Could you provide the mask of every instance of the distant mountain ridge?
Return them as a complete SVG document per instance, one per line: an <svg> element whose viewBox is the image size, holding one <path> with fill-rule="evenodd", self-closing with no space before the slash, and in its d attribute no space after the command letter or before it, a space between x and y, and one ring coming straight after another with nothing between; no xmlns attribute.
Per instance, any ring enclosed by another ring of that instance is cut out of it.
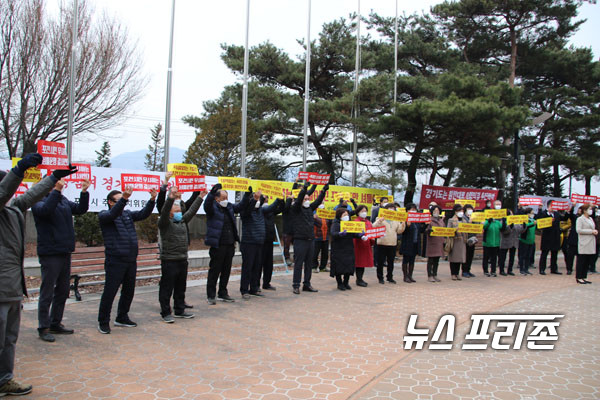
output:
<svg viewBox="0 0 600 400"><path fill-rule="evenodd" d="M113 168L119 168L140 170L144 170L145 156L147 153L147 149L131 152L122 153L111 158L111 164ZM169 161L171 163L178 163L183 162L184 150L177 148L170 148Z"/></svg>

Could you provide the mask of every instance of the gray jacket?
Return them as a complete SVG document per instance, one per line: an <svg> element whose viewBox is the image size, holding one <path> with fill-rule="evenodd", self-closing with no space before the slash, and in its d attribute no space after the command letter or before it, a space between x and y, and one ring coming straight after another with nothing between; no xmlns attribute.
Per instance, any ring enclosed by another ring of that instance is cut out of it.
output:
<svg viewBox="0 0 600 400"><path fill-rule="evenodd" d="M501 229L500 234L500 249L519 248L519 238L524 229L522 224L514 224L511 228L511 225L507 225L504 223Z"/></svg>
<svg viewBox="0 0 600 400"><path fill-rule="evenodd" d="M190 208L184 213L181 221L175 222L170 216L170 212L174 202L174 198L167 198L167 199L161 210L160 217L158 223L160 234L160 256L162 260L186 260L188 257L189 238L187 224L196 214L203 201L202 197L198 197L192 204Z"/></svg>
<svg viewBox="0 0 600 400"><path fill-rule="evenodd" d="M9 202L23 180L11 170L0 183L0 302L20 301L27 294L23 268L25 237L25 225L24 212L36 203L44 198L53 188L58 180L51 175L45 178L30 189L24 194Z"/></svg>

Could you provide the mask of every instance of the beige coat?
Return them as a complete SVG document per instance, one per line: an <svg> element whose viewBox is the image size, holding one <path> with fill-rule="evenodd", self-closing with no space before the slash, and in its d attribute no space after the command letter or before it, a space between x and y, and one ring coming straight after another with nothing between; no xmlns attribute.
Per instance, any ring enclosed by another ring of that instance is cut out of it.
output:
<svg viewBox="0 0 600 400"><path fill-rule="evenodd" d="M397 246L397 235L403 233L405 229L405 222L382 220L384 221L378 222L376 221L373 225L373 227L378 227L385 226L386 228L385 236L377 239L377 245L388 246Z"/></svg>
<svg viewBox="0 0 600 400"><path fill-rule="evenodd" d="M593 232L596 228L594 221L591 217L587 217L582 215L576 219L576 229L578 236L578 254L596 254L596 241L597 239Z"/></svg>
<svg viewBox="0 0 600 400"><path fill-rule="evenodd" d="M456 232L453 245L452 250L448 255L448 261L451 263L466 263L466 243L468 238L468 234L464 233L460 233ZM448 220L447 226L450 228L458 228L459 224L459 219L455 216ZM469 220L464 218L461 222Z"/></svg>

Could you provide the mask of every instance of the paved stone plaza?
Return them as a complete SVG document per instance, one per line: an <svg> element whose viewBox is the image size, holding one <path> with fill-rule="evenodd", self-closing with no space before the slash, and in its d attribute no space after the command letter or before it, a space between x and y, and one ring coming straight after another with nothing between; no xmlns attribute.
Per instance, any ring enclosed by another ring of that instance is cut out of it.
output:
<svg viewBox="0 0 600 400"><path fill-rule="evenodd" d="M368 288L353 287L352 291L340 292L328 274L313 274L313 284L320 292L294 295L291 290L291 274L274 277L275 292L266 292L266 297L242 301L239 295L239 281L230 282L230 292L236 299L235 303L210 306L205 302L205 286L188 287L187 302L195 305L196 318L167 325L160 320L157 292L137 292L130 317L140 325L136 328L114 327L110 335L101 335L96 329L98 300L67 305L64 324L77 330L74 336L58 336L54 344L43 343L37 336L37 314L35 310L24 311L18 348L16 376L21 380L34 385L34 392L28 398L63 399L108 398L121 399L381 399L600 399L600 278L592 274L593 285L576 285L573 275L484 278L477 261L474 270L477 278L451 282L447 263L440 263L441 283L426 283L424 263L416 264L416 284L378 285L373 270L367 271ZM470 314L483 312L565 314L559 329L560 338L554 351L511 350L507 351L465 351L456 349L470 325ZM410 313L419 313L419 325L434 328L441 314L453 313L457 319L456 348L450 351L405 351L401 347Z"/></svg>

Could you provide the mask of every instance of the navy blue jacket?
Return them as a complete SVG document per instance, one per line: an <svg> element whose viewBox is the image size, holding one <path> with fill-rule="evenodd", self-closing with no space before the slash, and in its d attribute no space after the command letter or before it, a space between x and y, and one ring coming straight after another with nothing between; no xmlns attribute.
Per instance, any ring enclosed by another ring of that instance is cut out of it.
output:
<svg viewBox="0 0 600 400"><path fill-rule="evenodd" d="M235 241L239 242L239 237L236 226L234 214L239 213L246 208L249 201L250 194L249 192L245 192L240 202L235 204L229 203L226 208L221 207L219 203L215 201L214 194L209 192L204 201L204 207L207 217L207 232L205 242L206 245L211 247L218 248L225 217L225 212L228 212L230 217L233 222L233 229Z"/></svg>
<svg viewBox="0 0 600 400"><path fill-rule="evenodd" d="M37 249L38 255L55 255L72 253L75 249L75 236L73 224L73 215L81 215L87 212L89 204L89 193L81 191L79 204L70 201L57 190L52 190L45 198L34 205L32 209L37 232Z"/></svg>
<svg viewBox="0 0 600 400"><path fill-rule="evenodd" d="M98 215L99 223L102 231L105 247L105 255L108 257L117 257L127 261L135 261L138 254L138 241L134 222L143 220L149 217L155 205L155 201L150 200L142 210L138 211L123 210L128 202L125 198L121 198L111 209L102 211Z"/></svg>
<svg viewBox="0 0 600 400"><path fill-rule="evenodd" d="M253 244L258 244L262 245L265 241L266 235L266 226L265 219L267 215L272 214L279 209L282 200L278 199L269 206L256 208L256 199L250 200L246 209L240 213L242 221L242 243Z"/></svg>

